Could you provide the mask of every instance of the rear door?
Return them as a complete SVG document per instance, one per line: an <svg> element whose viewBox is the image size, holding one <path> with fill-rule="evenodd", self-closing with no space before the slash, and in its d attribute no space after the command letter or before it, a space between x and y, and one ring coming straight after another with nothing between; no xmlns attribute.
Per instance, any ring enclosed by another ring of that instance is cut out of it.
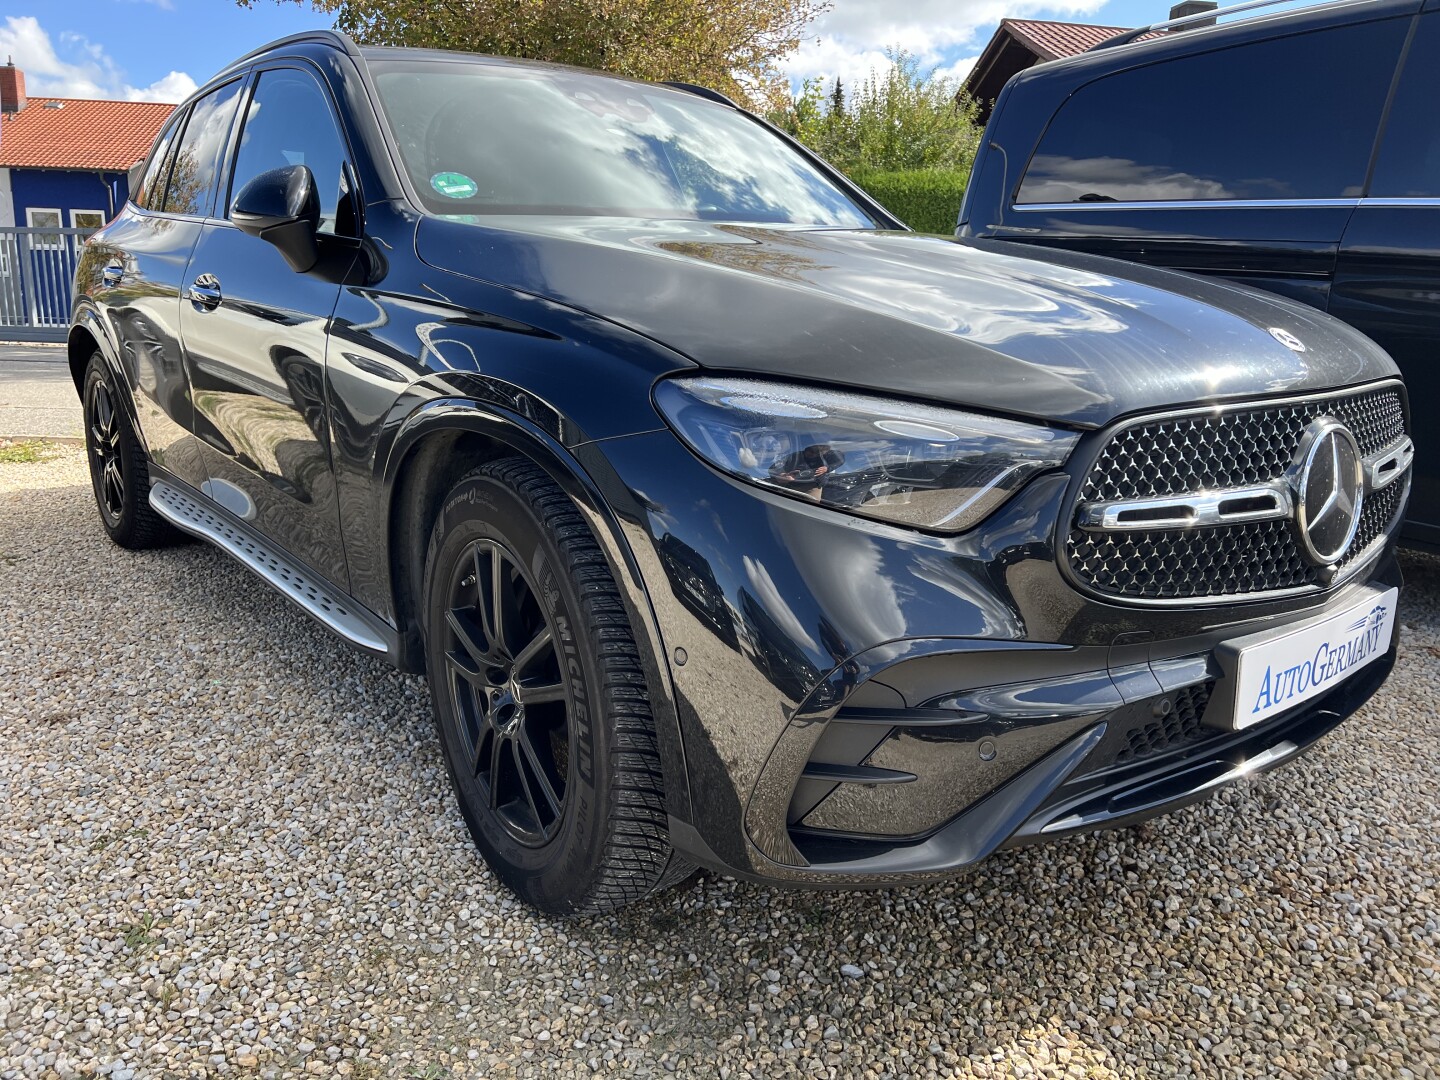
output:
<svg viewBox="0 0 1440 1080"><path fill-rule="evenodd" d="M1155 265L1212 274L1269 289L1324 308L1342 233L1364 189L1375 133L1411 17L1403 15L1185 54L1114 72L1079 86L1055 112L1021 178L1013 205L1006 207L1005 226L989 235L1103 254Z"/></svg>
<svg viewBox="0 0 1440 1080"><path fill-rule="evenodd" d="M198 487L207 475L193 434L194 412L180 344L180 310L186 270L213 196L214 176L235 109L241 83L238 79L214 89L180 112L166 129L149 159L140 188L103 234L101 281L96 296L118 346L120 365L132 389L139 426L153 461L175 476Z"/></svg>
<svg viewBox="0 0 1440 1080"><path fill-rule="evenodd" d="M348 584L331 459L324 370L329 323L338 301L340 285L315 273L296 274L273 245L241 232L226 217L236 195L257 174L289 165L309 166L321 199L321 239L352 235L358 224L358 206L349 187L349 154L328 89L314 70L298 61L258 70L240 122L228 195L223 188L214 219L206 223L189 264L187 297L181 308L181 330L210 479L206 493L343 591Z"/></svg>
<svg viewBox="0 0 1440 1080"><path fill-rule="evenodd" d="M1440 398L1440 113L1437 109L1440 65L1440 10L1420 15L1387 118L1368 194L1354 213L1343 239L1329 311L1360 329L1387 350L1400 366L1408 386L1410 401L1419 414L1412 428L1416 449L1414 482L1406 529L1409 538L1440 544L1440 425L1430 424L1424 411Z"/></svg>

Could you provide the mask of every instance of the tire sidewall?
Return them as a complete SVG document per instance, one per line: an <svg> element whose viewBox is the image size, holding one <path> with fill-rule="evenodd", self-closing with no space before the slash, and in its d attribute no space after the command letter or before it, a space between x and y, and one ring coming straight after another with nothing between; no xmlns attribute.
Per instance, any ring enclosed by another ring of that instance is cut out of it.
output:
<svg viewBox="0 0 1440 1080"><path fill-rule="evenodd" d="M594 881L603 857L608 830L610 737L601 710L603 683L596 643L589 638L582 597L554 538L529 503L507 485L487 475L471 475L457 484L439 513L427 552L423 582L425 652L434 713L447 768L469 831L490 866L510 888L546 911L580 907ZM555 836L541 847L529 847L510 836L483 803L479 788L462 764L466 756L456 729L456 708L443 653L450 585L458 560L476 540L495 541L508 549L529 576L530 586L552 624L567 691L571 743L563 820Z"/></svg>

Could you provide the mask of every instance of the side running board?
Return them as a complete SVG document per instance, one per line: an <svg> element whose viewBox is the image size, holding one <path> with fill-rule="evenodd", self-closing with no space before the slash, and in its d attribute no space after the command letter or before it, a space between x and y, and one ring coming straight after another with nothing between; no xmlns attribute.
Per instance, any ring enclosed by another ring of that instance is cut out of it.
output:
<svg viewBox="0 0 1440 1080"><path fill-rule="evenodd" d="M209 541L233 557L340 637L363 649L384 655L389 652L386 634L371 618L361 614L353 603L343 598L333 588L305 572L251 531L239 528L200 500L166 482L158 481L150 489L149 502L156 512L182 530Z"/></svg>

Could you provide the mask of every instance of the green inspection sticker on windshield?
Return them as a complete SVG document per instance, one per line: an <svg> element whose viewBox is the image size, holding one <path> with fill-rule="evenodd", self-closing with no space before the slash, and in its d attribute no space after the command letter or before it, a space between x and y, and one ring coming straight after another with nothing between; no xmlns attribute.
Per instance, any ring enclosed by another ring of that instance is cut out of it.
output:
<svg viewBox="0 0 1440 1080"><path fill-rule="evenodd" d="M431 177L431 186L440 194L450 198L461 199L473 197L478 192L478 187L475 181L466 175L456 172L440 172Z"/></svg>

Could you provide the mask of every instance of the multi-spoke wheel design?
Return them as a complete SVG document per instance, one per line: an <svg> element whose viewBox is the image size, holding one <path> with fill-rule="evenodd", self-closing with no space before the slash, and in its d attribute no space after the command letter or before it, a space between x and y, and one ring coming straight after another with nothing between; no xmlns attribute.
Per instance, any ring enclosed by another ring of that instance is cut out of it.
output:
<svg viewBox="0 0 1440 1080"><path fill-rule="evenodd" d="M686 877L693 868L670 847L661 758L645 675L622 597L594 534L573 499L534 461L513 457L488 462L459 477L440 501L426 554L422 583L424 643L440 742L465 823L485 860L500 880L531 904L549 913L572 914L608 911Z"/></svg>
<svg viewBox="0 0 1440 1080"><path fill-rule="evenodd" d="M95 498L104 529L114 542L128 549L150 548L174 542L180 534L149 506L149 461L122 407L121 384L107 367L99 353L92 355L86 370L81 393L87 449Z"/></svg>
<svg viewBox="0 0 1440 1080"><path fill-rule="evenodd" d="M98 503L109 524L117 525L125 507L126 489L121 460L120 430L115 402L109 388L103 378L90 381L86 409L87 430L91 469Z"/></svg>
<svg viewBox="0 0 1440 1080"><path fill-rule="evenodd" d="M467 754L471 771L491 810L516 840L533 847L548 842L559 828L564 812L571 748L566 689L556 648L554 630L538 602L536 591L516 557L496 541L478 540L458 562L445 618L449 633L444 652L460 742Z"/></svg>

